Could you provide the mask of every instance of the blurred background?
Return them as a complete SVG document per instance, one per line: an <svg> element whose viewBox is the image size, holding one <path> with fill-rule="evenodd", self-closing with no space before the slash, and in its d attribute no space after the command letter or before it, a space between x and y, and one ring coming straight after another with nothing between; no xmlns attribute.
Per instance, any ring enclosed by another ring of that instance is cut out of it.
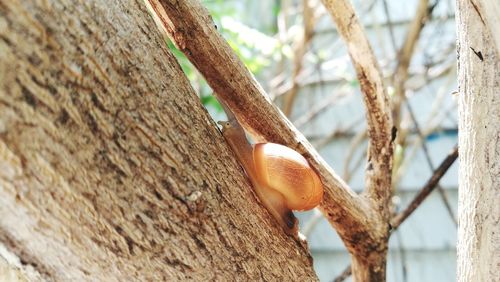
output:
<svg viewBox="0 0 500 282"><path fill-rule="evenodd" d="M262 1L240 0L204 0L204 5L209 9L219 30L273 100L316 148L337 173L357 192L363 191L367 143L365 113L358 82L344 43L337 33L335 26L319 0L284 0ZM393 114L398 127L398 136L394 164L393 199L394 213L401 211L420 190L436 168L457 142L457 127L456 104L452 93L457 89L455 40L454 1L448 0L360 0L352 2L364 27L385 78L385 85L393 102ZM456 257L457 162L441 180L440 185L406 221L391 235L387 276L389 281L455 281ZM350 263L350 256L335 232L317 210L298 214L302 232L307 238L314 261L314 267L321 281L336 281ZM203 103L216 121L224 119L224 115L211 90L185 57L169 43Z"/></svg>

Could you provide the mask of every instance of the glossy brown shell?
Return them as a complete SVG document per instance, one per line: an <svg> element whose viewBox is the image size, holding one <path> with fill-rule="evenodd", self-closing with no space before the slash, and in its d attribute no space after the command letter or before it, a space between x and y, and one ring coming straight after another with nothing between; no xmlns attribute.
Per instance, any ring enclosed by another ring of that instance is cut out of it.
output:
<svg viewBox="0 0 500 282"><path fill-rule="evenodd" d="M323 196L323 187L318 175L311 167L305 158L297 152L285 146L273 143L259 143L254 146L253 158L259 181L268 187L277 190L286 198L288 208L294 210L308 210L313 208L318 205Z"/></svg>

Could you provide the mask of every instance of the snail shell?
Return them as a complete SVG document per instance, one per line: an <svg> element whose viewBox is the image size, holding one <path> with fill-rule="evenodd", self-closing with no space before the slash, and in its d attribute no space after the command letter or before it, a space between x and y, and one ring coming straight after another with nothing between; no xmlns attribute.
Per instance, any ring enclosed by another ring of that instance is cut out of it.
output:
<svg viewBox="0 0 500 282"><path fill-rule="evenodd" d="M268 188L276 190L281 193L286 200L287 207L292 210L310 210L319 204L323 196L323 187L319 177L304 157L294 150L282 145L271 143L259 143L254 145L253 156L256 171L259 178L259 182L267 186Z"/></svg>

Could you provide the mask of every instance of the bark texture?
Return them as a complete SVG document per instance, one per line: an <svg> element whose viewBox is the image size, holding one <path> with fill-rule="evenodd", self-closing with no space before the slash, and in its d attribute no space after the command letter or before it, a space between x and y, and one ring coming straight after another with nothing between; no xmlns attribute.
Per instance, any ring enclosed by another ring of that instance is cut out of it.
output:
<svg viewBox="0 0 500 282"><path fill-rule="evenodd" d="M495 42L488 31L489 13L482 13L474 1L466 0L457 0L457 18L459 69L459 155L460 159L459 174L459 222L457 252L458 256L457 269L457 275L458 281L498 281L498 275L500 271L500 235L498 231L500 218L500 207L499 202L500 192L500 58L495 47ZM495 6L500 5L498 1L492 0L487 4Z"/></svg>
<svg viewBox="0 0 500 282"><path fill-rule="evenodd" d="M228 280L238 276L243 280L316 280L305 245L284 235L280 228L258 204L246 179L215 125L206 112L156 29L142 1L71 0L21 1L0 1L0 241L21 259L22 266L33 267L42 279L59 280L125 281L138 280Z"/></svg>
<svg viewBox="0 0 500 282"><path fill-rule="evenodd" d="M23 271L19 269L7 262L4 258L0 256L0 277L2 281L9 282L26 282L30 281Z"/></svg>

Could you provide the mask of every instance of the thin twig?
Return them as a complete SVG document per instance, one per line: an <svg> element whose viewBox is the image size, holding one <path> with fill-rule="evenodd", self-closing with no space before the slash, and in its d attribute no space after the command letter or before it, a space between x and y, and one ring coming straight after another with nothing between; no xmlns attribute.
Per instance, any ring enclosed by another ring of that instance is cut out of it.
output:
<svg viewBox="0 0 500 282"><path fill-rule="evenodd" d="M346 126L341 128L337 128L328 135L322 139L315 143L315 147L319 150L327 145L336 138L340 136L344 136L347 132L348 133L353 131L349 129L351 129L360 123L364 120L364 116L361 116L361 117L354 119L351 123Z"/></svg>
<svg viewBox="0 0 500 282"><path fill-rule="evenodd" d="M350 182L353 175L356 171L358 169L362 166L362 163L365 158L366 157L362 154L360 154L354 163L354 164L351 169L347 172L345 180L348 184ZM355 187L354 189L356 190ZM366 153L366 150L365 151Z"/></svg>
<svg viewBox="0 0 500 282"><path fill-rule="evenodd" d="M334 279L333 282L341 282L348 278L352 273L352 270L351 265L348 265L341 274Z"/></svg>
<svg viewBox="0 0 500 282"><path fill-rule="evenodd" d="M401 235L399 231L396 231L395 234L397 238L398 244L399 245L398 248L401 258L402 274L403 278L402 281L404 282L408 281L407 268L406 254Z"/></svg>
<svg viewBox="0 0 500 282"><path fill-rule="evenodd" d="M382 3L383 1L384 12L386 17L386 21L389 31L391 42L392 47L394 52L396 52L397 48L396 46L397 46L394 33L392 20L391 19L388 6L387 0L383 0Z"/></svg>
<svg viewBox="0 0 500 282"><path fill-rule="evenodd" d="M355 137L351 139L349 148L346 154L346 156L344 160L344 166L343 179L347 182L349 182L350 177L349 173L350 169L349 169L351 161L357 149L363 142L367 136L367 133L365 129L363 129L358 132L355 136Z"/></svg>
<svg viewBox="0 0 500 282"><path fill-rule="evenodd" d="M402 176L406 171L409 165L417 151L420 147L426 137L433 132L437 130L441 130L444 128L438 128L442 121L446 117L446 113L451 110L443 110L442 106L445 96L450 94L444 89L449 89L449 87L455 80L455 76L451 71L447 71L448 75L447 81L443 85L439 91L438 91L431 107L431 110L427 118L423 123L427 125L425 129L420 132L422 136L418 136L413 143L413 147L409 153L405 154L404 159L393 177L393 182L392 180L393 188L397 186ZM440 119L434 119L440 112L441 114ZM408 133L402 133L405 134L413 134L413 132ZM408 128L407 130L413 130ZM456 107L453 107L454 110Z"/></svg>
<svg viewBox="0 0 500 282"><path fill-rule="evenodd" d="M319 27L315 32L315 34L319 36L324 35L325 35L335 34L339 32L334 28L323 28L319 29ZM386 20L386 22L380 23L377 22L373 23L367 24L363 27L367 30L369 30L375 28L384 28L389 26L389 24ZM392 27L398 27L407 26L412 20L405 19L403 20L396 20L391 22ZM454 20L455 18L455 14L448 14L444 15L440 18L443 20Z"/></svg>
<svg viewBox="0 0 500 282"><path fill-rule="evenodd" d="M316 226L320 221L322 217L322 216L321 212L317 209L315 209L313 210L313 214L311 217L305 225L301 232L306 238L310 235Z"/></svg>
<svg viewBox="0 0 500 282"><path fill-rule="evenodd" d="M323 99L319 105L313 106L312 109L305 114L301 116L293 122L295 126L300 128L321 113L337 103L344 97L350 94L344 91L342 91L330 97L325 100Z"/></svg>
<svg viewBox="0 0 500 282"><path fill-rule="evenodd" d="M458 157L458 146L455 146L451 153L445 158L439 166L433 173L431 177L424 186L407 207L407 208L400 213L391 220L391 226L393 230L399 227L402 222L412 214L415 210L427 197L436 187L440 180Z"/></svg>
<svg viewBox="0 0 500 282"><path fill-rule="evenodd" d="M422 145L423 150L426 161L431 171L434 171L434 166L430 157L430 154L428 149L427 144L420 129L420 127L410 103L406 100L406 105L410 115L413 121L416 130L419 137L423 140ZM453 223L457 226L458 224L455 216L445 192L441 185L437 184L437 188L440 195L447 211Z"/></svg>
<svg viewBox="0 0 500 282"><path fill-rule="evenodd" d="M422 87L427 86L429 82L435 79L440 78L449 73L452 69L456 67L456 63L454 62L449 64L444 67L437 66L444 62L439 61L434 63L427 65L425 71L419 71L409 74L410 77L421 76L427 75L432 72L432 74L429 78L428 77L429 81L423 81L412 87L409 89L415 91L422 88ZM311 80L304 79L303 83L299 84L300 88L320 86L332 84L345 83L350 83L347 79L343 77L338 77L334 78L327 78L323 79ZM287 94L291 87L291 84L287 85L284 85L279 88L275 90L274 98L280 97L282 95ZM389 76L383 78L388 80ZM421 77L419 81L424 80ZM454 44L452 47L455 48Z"/></svg>
<svg viewBox="0 0 500 282"><path fill-rule="evenodd" d="M288 29L287 24L287 20L289 8L290 0L281 0L280 3L279 12L276 17L277 38L280 46L286 45L287 37L287 31ZM269 96L274 100L276 89L281 83L282 81L281 77L275 77L275 79L272 79L269 84L270 85ZM282 53L279 60L275 65L277 73L282 73L286 67L285 66L286 60Z"/></svg>
<svg viewBox="0 0 500 282"><path fill-rule="evenodd" d="M404 99L405 91L405 84L408 78L408 69L418 40L422 30L426 23L432 10L428 8L429 0L420 0L417 8L416 15L411 24L404 42L398 53L398 63L393 76L394 78L394 88L393 105L392 107L394 123L400 128L400 124L401 120L400 116L401 110L401 105ZM403 135L399 134L397 144L403 144L404 142L400 141L402 136Z"/></svg>
<svg viewBox="0 0 500 282"><path fill-rule="evenodd" d="M286 95L284 104L283 111L286 116L290 117L295 99L297 95L299 89L299 85L298 80L304 64L304 59L309 45L313 37L313 32L314 26L317 20L317 17L314 12L314 7L309 6L312 1L308 0L302 0L303 8L303 32L301 40L296 44L294 60L294 66L292 78L292 87L287 95Z"/></svg>

